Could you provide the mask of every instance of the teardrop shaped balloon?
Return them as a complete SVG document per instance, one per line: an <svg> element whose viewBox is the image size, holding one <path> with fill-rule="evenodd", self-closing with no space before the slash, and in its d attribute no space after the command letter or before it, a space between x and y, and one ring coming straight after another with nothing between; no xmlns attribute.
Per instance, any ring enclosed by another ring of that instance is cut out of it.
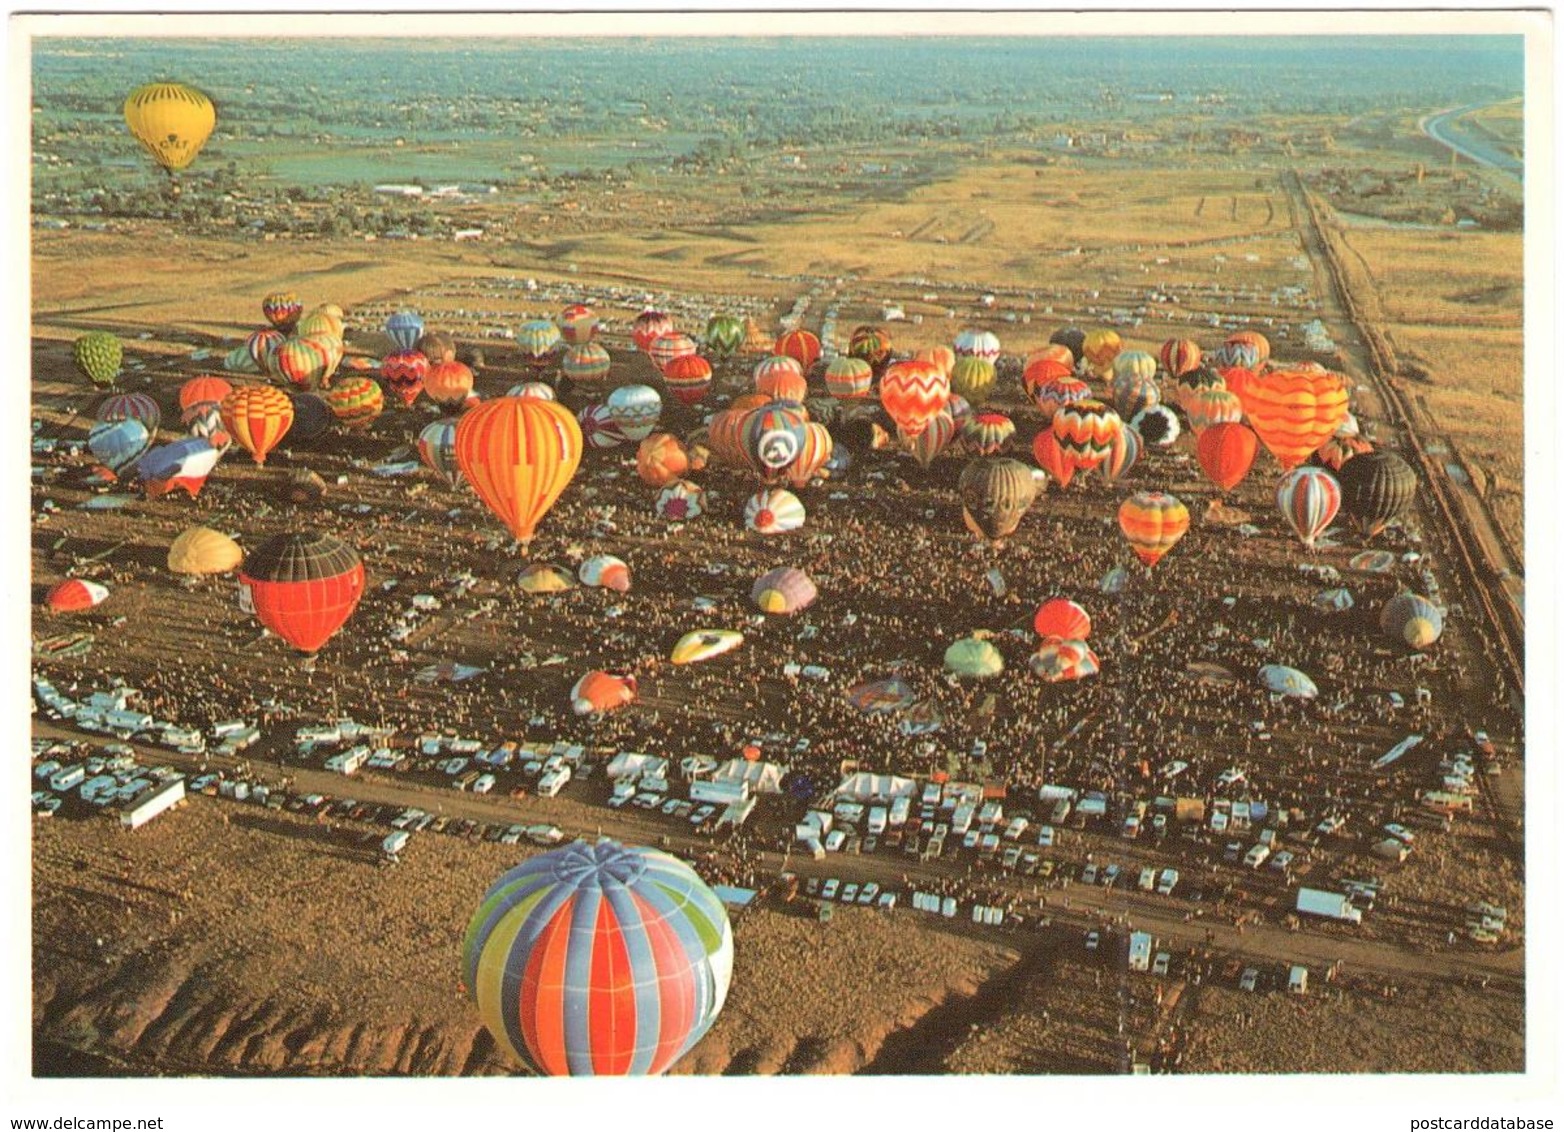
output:
<svg viewBox="0 0 1564 1132"><path fill-rule="evenodd" d="M314 654L339 630L357 607L365 587L365 570L358 553L335 536L311 530L270 537L246 557L239 571L242 606L248 607L265 627L301 653Z"/></svg>
<svg viewBox="0 0 1564 1132"><path fill-rule="evenodd" d="M978 536L992 540L1004 538L1013 533L1037 496L1037 482L1028 466L1013 459L977 459L968 464L961 475L958 487L962 500L967 526Z"/></svg>
<svg viewBox="0 0 1564 1132"><path fill-rule="evenodd" d="M248 385L236 388L222 401L221 412L224 425L230 436L251 455L257 465L263 465L268 454L288 432L294 421L294 404L287 394L274 387L261 385Z"/></svg>
<svg viewBox="0 0 1564 1132"><path fill-rule="evenodd" d="M1074 474L1074 468L1066 462L1056 437L1050 428L1045 428L1034 437L1033 453L1036 463L1062 488L1067 487Z"/></svg>
<svg viewBox="0 0 1564 1132"><path fill-rule="evenodd" d="M1197 343L1188 339L1169 339L1163 345L1159 353L1159 360L1164 371L1174 378L1179 378L1201 365L1202 353Z"/></svg>
<svg viewBox="0 0 1564 1132"><path fill-rule="evenodd" d="M389 316L385 324L386 332L396 344L400 352L406 353L415 351L417 342L424 332L424 320L418 312L408 309L401 309Z"/></svg>
<svg viewBox="0 0 1564 1132"><path fill-rule="evenodd" d="M1208 478L1223 491L1231 491L1246 477L1252 466L1259 447L1258 439L1252 431L1242 424L1229 422L1211 426L1200 435L1196 447L1197 459Z"/></svg>
<svg viewBox="0 0 1564 1132"><path fill-rule="evenodd" d="M79 371L97 387L111 387L117 380L122 370L123 348L118 338L110 333L102 331L92 331L77 338L73 344L73 359Z"/></svg>
<svg viewBox="0 0 1564 1132"><path fill-rule="evenodd" d="M706 348L710 355L720 360L730 358L742 348L745 340L745 329L743 321L733 315L720 313L711 316L706 325L703 337Z"/></svg>
<svg viewBox="0 0 1564 1132"><path fill-rule="evenodd" d="M941 410L918 435L910 438L897 434L900 446L911 453L923 469L928 468L934 459L947 450L958 431L954 420L948 410Z"/></svg>
<svg viewBox="0 0 1564 1132"><path fill-rule="evenodd" d="M432 422L423 428L416 444L422 463L441 476L454 488L460 486L463 480L462 472L456 458L455 439L459 418L447 417Z"/></svg>
<svg viewBox="0 0 1564 1132"><path fill-rule="evenodd" d="M1327 529L1338 513L1342 500L1342 489L1335 477L1323 469L1305 466L1290 471L1281 478L1276 493L1277 506L1285 519L1306 547L1313 548L1315 539Z"/></svg>
<svg viewBox="0 0 1564 1132"><path fill-rule="evenodd" d="M1393 452L1378 450L1353 456L1343 464L1339 472L1342 506L1369 538L1375 535L1408 510L1414 499L1418 484L1417 476L1409 464Z"/></svg>
<svg viewBox="0 0 1564 1132"><path fill-rule="evenodd" d="M483 403L465 413L457 427L455 442L457 465L482 500L523 544L533 537L538 522L554 504L575 473L581 459L583 438L576 420L560 403L531 398L503 398Z"/></svg>
<svg viewBox="0 0 1564 1132"><path fill-rule="evenodd" d="M380 369L382 377L394 395L400 400L404 407L410 408L423 391L430 366L426 357L415 350L407 350L390 354L383 359Z"/></svg>
<svg viewBox="0 0 1564 1132"><path fill-rule="evenodd" d="M210 98L195 88L181 83L159 82L139 87L128 96L123 107L124 118L131 133L163 168L171 173L180 172L192 162L205 144L216 124L216 110Z"/></svg>
<svg viewBox="0 0 1564 1132"><path fill-rule="evenodd" d="M880 383L880 402L904 436L915 437L950 400L950 382L948 374L935 363L915 360L895 363L887 367Z"/></svg>
<svg viewBox="0 0 1564 1132"><path fill-rule="evenodd" d="M262 301L262 312L267 321L283 335L291 334L303 313L303 305L293 292L270 292Z"/></svg>
<svg viewBox="0 0 1564 1132"><path fill-rule="evenodd" d="M646 353L658 337L672 333L675 328L672 319L666 314L650 309L642 312L632 323L632 337L638 349Z"/></svg>

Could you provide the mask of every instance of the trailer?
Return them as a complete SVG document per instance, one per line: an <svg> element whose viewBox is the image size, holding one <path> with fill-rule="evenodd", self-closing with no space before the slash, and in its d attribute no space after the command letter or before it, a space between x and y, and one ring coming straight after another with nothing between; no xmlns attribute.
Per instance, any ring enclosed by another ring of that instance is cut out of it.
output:
<svg viewBox="0 0 1564 1132"><path fill-rule="evenodd" d="M1144 972L1150 969L1153 948L1155 942L1152 934L1142 931L1131 932L1129 945L1128 964L1130 970Z"/></svg>
<svg viewBox="0 0 1564 1132"><path fill-rule="evenodd" d="M1298 912L1360 924L1362 919L1362 911L1351 903L1349 895L1311 888L1303 887L1298 890L1296 900L1296 908Z"/></svg>
<svg viewBox="0 0 1564 1132"><path fill-rule="evenodd" d="M136 829L183 800L186 796L184 776L179 776L159 784L150 786L124 804L121 811L121 823L125 828Z"/></svg>

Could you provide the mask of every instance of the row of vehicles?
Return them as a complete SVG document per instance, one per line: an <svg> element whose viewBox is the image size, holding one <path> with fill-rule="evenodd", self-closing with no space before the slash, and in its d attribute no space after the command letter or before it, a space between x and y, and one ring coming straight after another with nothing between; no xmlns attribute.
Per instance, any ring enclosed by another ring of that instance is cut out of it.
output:
<svg viewBox="0 0 1564 1132"><path fill-rule="evenodd" d="M259 729L246 720L219 721L206 732L181 724L155 719L152 715L131 706L139 694L137 689L118 684L107 691L93 691L80 701L66 696L47 679L40 676L33 679L34 694L46 717L56 722L67 722L85 732L107 735L122 741L136 740L168 748L184 754L214 753L227 756L236 754L261 739Z"/></svg>

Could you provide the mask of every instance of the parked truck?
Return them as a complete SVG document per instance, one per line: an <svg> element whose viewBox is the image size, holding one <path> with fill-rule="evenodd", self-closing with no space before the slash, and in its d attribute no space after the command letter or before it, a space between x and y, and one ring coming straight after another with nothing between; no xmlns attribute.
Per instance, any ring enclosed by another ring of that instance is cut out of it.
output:
<svg viewBox="0 0 1564 1132"><path fill-rule="evenodd" d="M1348 895L1317 889L1302 887L1297 891L1296 908L1298 912L1361 924L1362 911L1352 904Z"/></svg>

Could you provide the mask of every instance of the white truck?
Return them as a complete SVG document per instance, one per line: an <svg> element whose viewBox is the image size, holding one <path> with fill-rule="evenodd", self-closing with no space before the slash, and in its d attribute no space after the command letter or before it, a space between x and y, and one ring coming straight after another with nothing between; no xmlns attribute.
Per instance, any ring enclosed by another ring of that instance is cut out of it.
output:
<svg viewBox="0 0 1564 1132"><path fill-rule="evenodd" d="M727 781L717 782L706 780L696 780L690 784L689 796L692 801L728 805L745 800L749 794L749 784L743 781Z"/></svg>
<svg viewBox="0 0 1564 1132"><path fill-rule="evenodd" d="M1362 911L1353 905L1347 895L1313 888L1302 887L1297 891L1296 908L1298 912L1360 924L1362 919Z"/></svg>
<svg viewBox="0 0 1564 1132"><path fill-rule="evenodd" d="M563 787L570 781L572 774L569 766L562 765L545 772L540 778L537 785L537 792L539 796L548 797L556 796Z"/></svg>

